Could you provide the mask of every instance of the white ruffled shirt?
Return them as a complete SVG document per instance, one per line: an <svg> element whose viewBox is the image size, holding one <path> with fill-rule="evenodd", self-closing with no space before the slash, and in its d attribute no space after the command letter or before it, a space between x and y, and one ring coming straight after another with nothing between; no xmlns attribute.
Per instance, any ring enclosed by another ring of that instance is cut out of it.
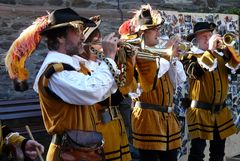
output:
<svg viewBox="0 0 240 161"><path fill-rule="evenodd" d="M108 66L105 62L101 62L101 63L91 75L92 76L81 74L83 73L78 72L80 69L79 61L76 57L72 57L55 51L49 51L47 56L44 61L38 73L33 86L34 90L38 93L38 85L39 79L48 66L49 64L56 63L64 63L70 65L76 69L76 71L69 71L65 70L61 72L55 73L52 76L49 80L49 88L55 93L64 101L70 104L85 105L92 105L105 99L113 93L115 93L117 89L117 85L110 71ZM117 66L115 62L111 59L107 58L110 62L117 73Z"/></svg>
<svg viewBox="0 0 240 161"><path fill-rule="evenodd" d="M179 85L186 81L187 77L184 70L182 63L177 59L179 58L173 58L172 62L171 63L167 60L163 58L160 58L159 63L159 67L158 78L162 77L166 72L168 72L170 79L175 89L178 85Z"/></svg>
<svg viewBox="0 0 240 161"><path fill-rule="evenodd" d="M171 81L174 88L175 89L180 85L182 85L187 79L187 78L183 65L178 59L179 58L173 58L172 63L171 61L170 67L168 71L169 76Z"/></svg>
<svg viewBox="0 0 240 161"><path fill-rule="evenodd" d="M214 71L217 67L217 58L215 58L212 66L211 67L207 65L198 59L197 60L200 65L204 68L208 70L209 72ZM194 45L191 49L191 51L195 54L202 54L205 52L203 50L195 46Z"/></svg>

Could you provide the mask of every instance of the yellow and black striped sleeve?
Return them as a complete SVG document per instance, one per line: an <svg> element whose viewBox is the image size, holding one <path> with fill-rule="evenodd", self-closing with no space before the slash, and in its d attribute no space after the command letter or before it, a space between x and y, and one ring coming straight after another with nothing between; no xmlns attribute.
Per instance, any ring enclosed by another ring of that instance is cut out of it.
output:
<svg viewBox="0 0 240 161"><path fill-rule="evenodd" d="M2 139L3 142L6 137L10 137L8 139L9 144L15 145L19 145L17 146L21 147L22 150L24 154L25 158L25 160L29 160L31 159L26 157L24 151L25 153L25 146L28 140L29 139L27 139L22 136L17 134L16 135L12 135L10 134L14 133L11 129L4 125L5 126L2 126L0 130L2 130L2 137L3 141Z"/></svg>
<svg viewBox="0 0 240 161"><path fill-rule="evenodd" d="M205 71L200 65L197 60L197 57L193 56L193 54L189 54L184 56L181 58L181 61L184 67L184 69L189 78L193 79L197 79L203 75Z"/></svg>

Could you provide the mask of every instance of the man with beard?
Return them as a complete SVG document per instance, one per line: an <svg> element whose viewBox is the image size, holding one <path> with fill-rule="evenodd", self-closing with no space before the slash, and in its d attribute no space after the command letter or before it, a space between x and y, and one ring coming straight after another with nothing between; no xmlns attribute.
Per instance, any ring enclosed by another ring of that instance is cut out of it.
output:
<svg viewBox="0 0 240 161"><path fill-rule="evenodd" d="M117 86L115 82L119 72L114 61L117 48L118 38L114 37L114 33L110 34L104 38L102 43L103 51L106 57L91 75L84 72L84 66L80 66L79 62L73 55L80 54L83 49L82 43L84 40L83 27L93 27L97 24L90 20L79 16L76 12L69 8L54 10L49 16L49 25L40 33L47 38L47 43L49 51L39 71L34 84L34 89L39 95L40 104L42 112L44 123L48 133L54 135L48 151L47 158L48 161L65 160L73 159L74 160L102 160L100 148L101 149L102 140L98 133L94 133L96 129L97 114L95 109L92 105L105 99L115 92L116 92ZM68 150L64 144L67 140L67 146L85 145L76 149L71 147ZM70 137L72 139L66 139Z"/></svg>

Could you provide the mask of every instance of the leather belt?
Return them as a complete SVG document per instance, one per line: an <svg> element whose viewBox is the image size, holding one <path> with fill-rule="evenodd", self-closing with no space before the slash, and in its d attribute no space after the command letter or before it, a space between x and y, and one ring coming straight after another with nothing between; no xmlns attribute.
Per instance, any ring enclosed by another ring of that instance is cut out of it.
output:
<svg viewBox="0 0 240 161"><path fill-rule="evenodd" d="M155 110L159 112L171 113L173 110L173 108L171 107L166 106L162 106L154 104L145 103L143 102L138 101L135 103L135 107L138 107L144 109L148 109Z"/></svg>
<svg viewBox="0 0 240 161"><path fill-rule="evenodd" d="M52 137L51 143L55 144L56 145L61 145L62 141L62 139L63 135L58 134L54 134Z"/></svg>
<svg viewBox="0 0 240 161"><path fill-rule="evenodd" d="M217 113L218 112L222 109L226 107L226 105L225 101L221 104L215 104L205 103L200 101L194 100L191 101L191 106L189 107L198 108L199 108L212 111L213 113Z"/></svg>

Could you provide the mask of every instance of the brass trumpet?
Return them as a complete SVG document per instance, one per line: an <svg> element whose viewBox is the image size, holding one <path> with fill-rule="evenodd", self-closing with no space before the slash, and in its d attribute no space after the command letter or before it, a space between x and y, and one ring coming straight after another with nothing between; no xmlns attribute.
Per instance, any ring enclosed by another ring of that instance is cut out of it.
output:
<svg viewBox="0 0 240 161"><path fill-rule="evenodd" d="M234 46L235 43L237 38L235 37L237 36L231 33L227 33L223 35L222 40L221 39L218 43L218 47L217 48L221 50L227 47L228 46Z"/></svg>
<svg viewBox="0 0 240 161"><path fill-rule="evenodd" d="M170 47L169 49L161 48L149 47L145 46L144 49L141 49L141 48L138 50L137 57L143 59L151 60L155 60L160 57L166 57L166 58L171 60L172 53L171 55L172 50Z"/></svg>
<svg viewBox="0 0 240 161"><path fill-rule="evenodd" d="M180 42L178 45L179 49L183 52L186 52L190 50L192 46L193 46L191 42Z"/></svg>
<svg viewBox="0 0 240 161"><path fill-rule="evenodd" d="M137 45L143 43L144 43L144 39L143 39L140 37L138 38L127 40L123 40L119 42L118 41L118 46L121 46L127 44ZM83 43L83 45L102 45L102 41L95 41L97 42L93 42Z"/></svg>
<svg viewBox="0 0 240 161"><path fill-rule="evenodd" d="M237 36L231 33L227 33L223 35L223 43L227 46L233 46L235 43L237 38L235 37Z"/></svg>
<svg viewBox="0 0 240 161"><path fill-rule="evenodd" d="M173 55L173 47L167 48L166 48L149 47L145 45L144 40L142 36L139 37L134 39L120 41L118 44L118 46L133 45L136 47L137 44L140 47L137 47L138 52L137 54L138 58L146 59L150 60L154 60L159 57L164 57L170 60L172 59ZM187 51L191 48L190 47L189 43L183 42L182 42L178 44L178 46L181 50L182 51ZM103 42L100 41L96 42L84 43L84 45L101 45L102 43Z"/></svg>
<svg viewBox="0 0 240 161"><path fill-rule="evenodd" d="M232 57L236 62L240 63L240 56L238 52L236 52L233 46L235 45L237 38L237 36L235 34L231 33L227 33L223 35L222 39L219 43L217 49L218 51L222 51L227 48L229 50Z"/></svg>
<svg viewBox="0 0 240 161"><path fill-rule="evenodd" d="M162 48L152 47L144 46L144 48L141 48L141 53L142 55L145 51L145 55L150 54L151 54L151 58L154 54L154 56L158 56L167 58L167 59L171 60L173 56L173 46L172 46L169 48ZM183 41L178 44L178 48L179 48L181 52L180 54L181 54L190 50L191 46L191 43L185 42Z"/></svg>

